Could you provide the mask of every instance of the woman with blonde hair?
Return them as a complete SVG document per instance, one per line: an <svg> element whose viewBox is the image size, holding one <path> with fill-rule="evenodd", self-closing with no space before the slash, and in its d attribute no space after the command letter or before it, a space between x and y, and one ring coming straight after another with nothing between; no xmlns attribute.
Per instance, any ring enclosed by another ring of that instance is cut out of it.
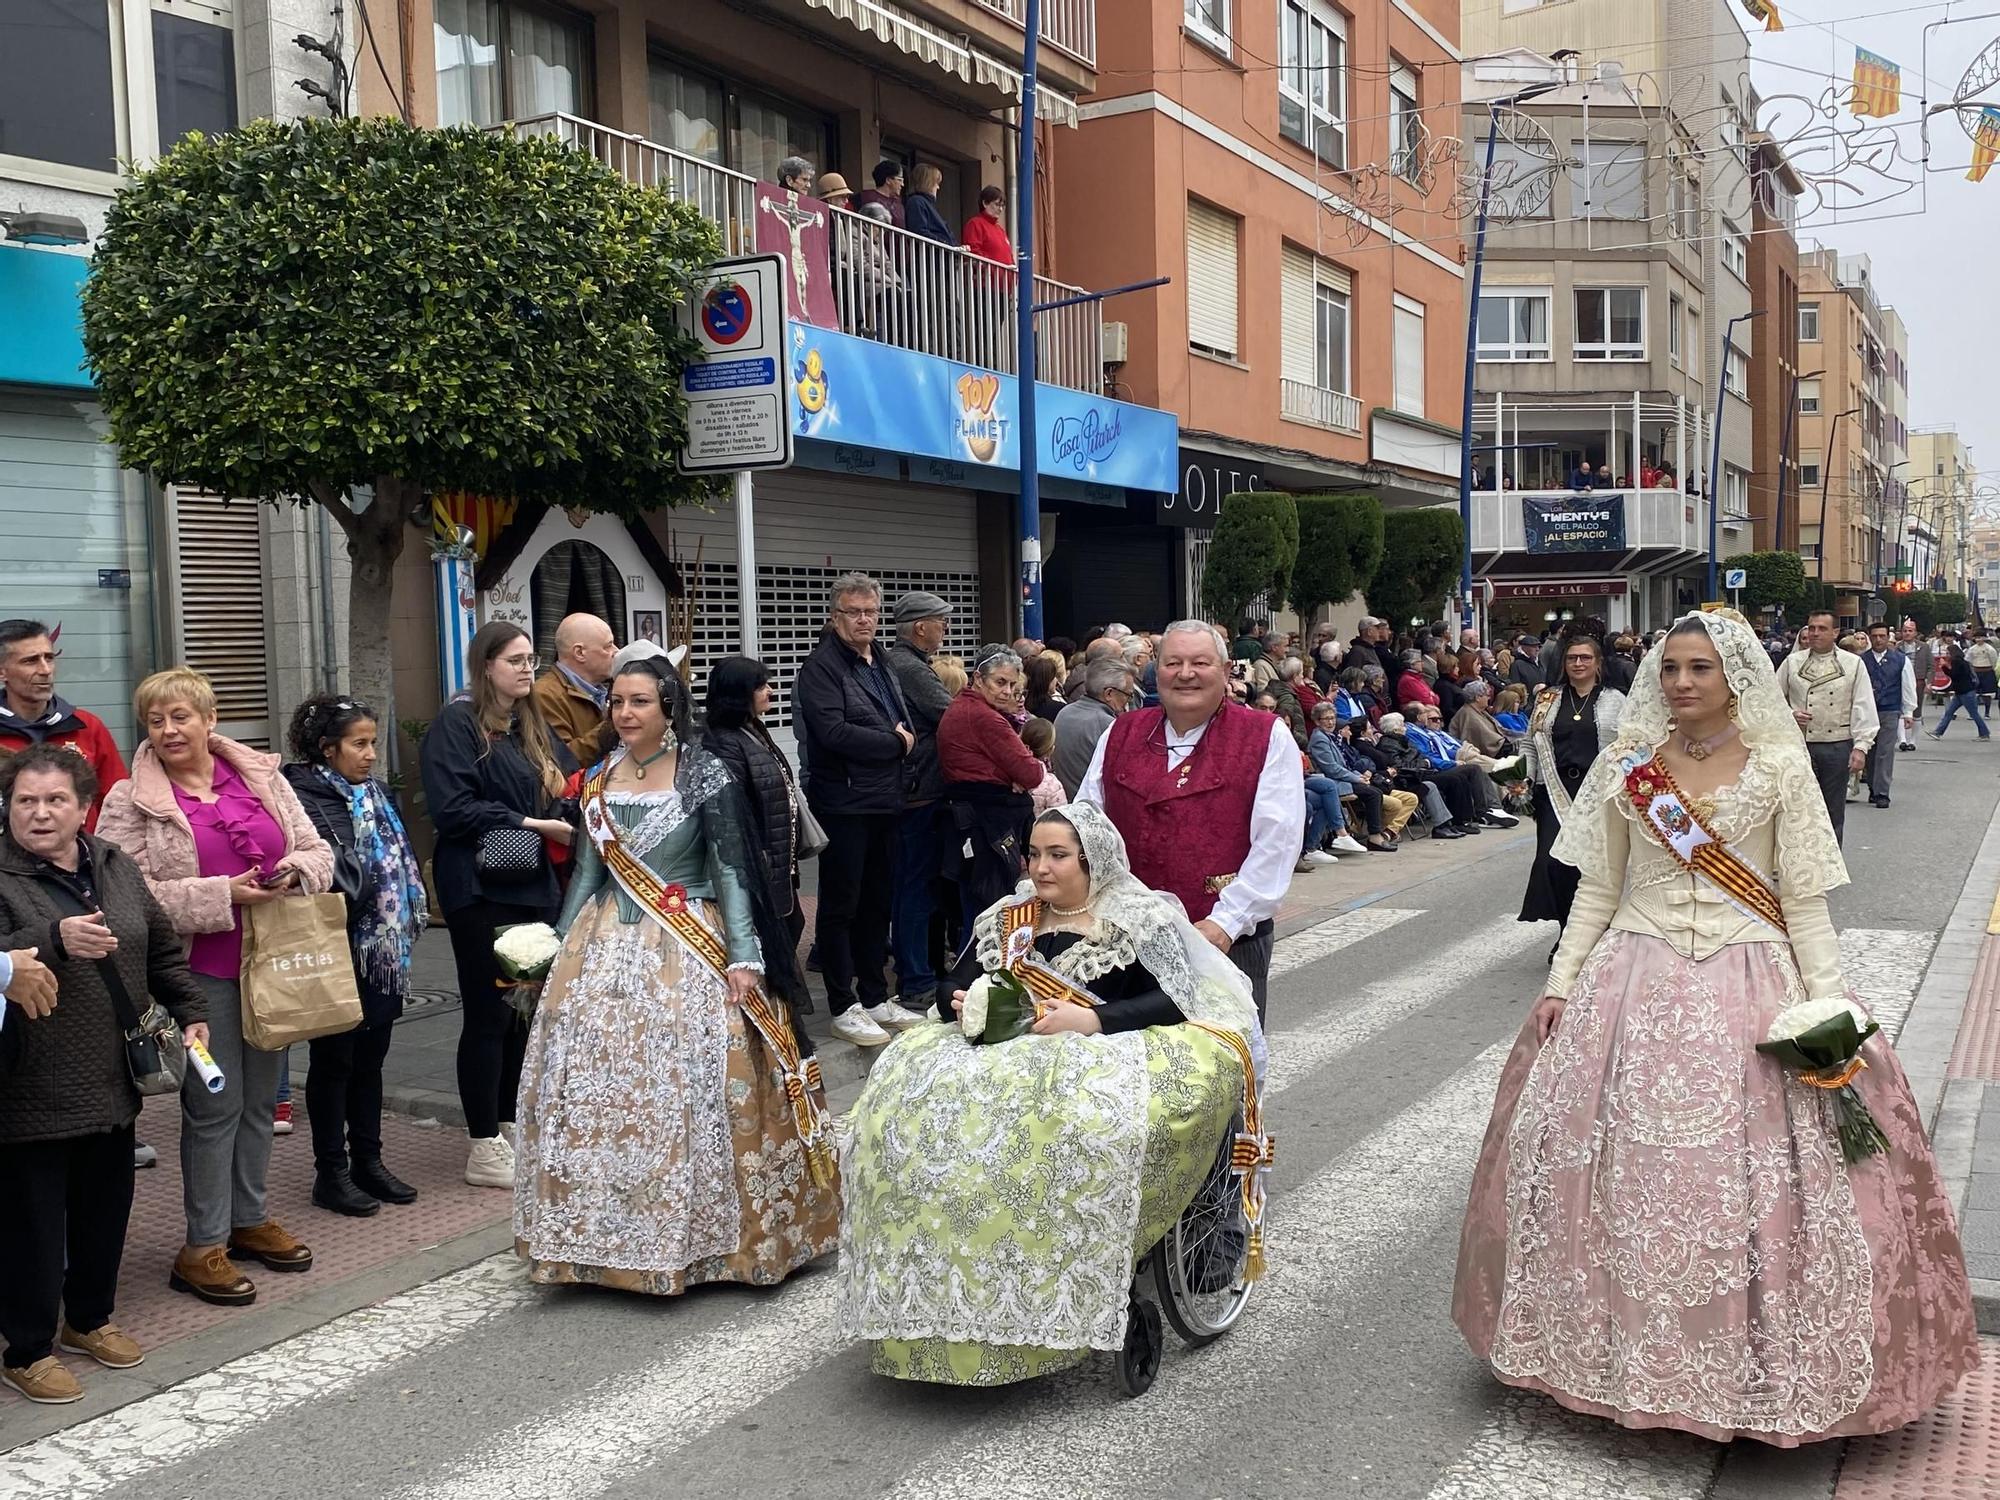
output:
<svg viewBox="0 0 2000 1500"><path fill-rule="evenodd" d="M963 659L956 656L937 655L932 658L931 668L948 692L955 697L964 690L968 681L968 675Z"/></svg>
<svg viewBox="0 0 2000 1500"><path fill-rule="evenodd" d="M257 1050L244 1041L240 981L244 911L296 893L321 893L332 887L333 855L280 770L280 759L215 733L218 705L207 677L178 666L146 677L134 692L135 718L147 736L132 761L132 776L106 794L97 833L129 854L188 949L188 965L208 1005L209 1050L225 1081L215 1094L191 1077L182 1095L181 1157L187 1237L169 1276L172 1288L225 1307L254 1301L256 1287L231 1260L231 1252L256 1259L275 1272L308 1271L313 1252L268 1216L265 1192L282 1053Z"/></svg>
<svg viewBox="0 0 2000 1500"><path fill-rule="evenodd" d="M553 736L531 696L538 658L526 630L509 622L490 622L475 633L467 649L471 689L444 704L422 739L421 778L437 837L432 868L438 903L448 920L461 1001L461 1029L455 1068L470 1144L465 1180L473 1186L512 1187L514 1150L500 1127L514 1120L527 1028L506 998L493 946L496 929L523 923L554 921L561 899L549 846L571 844L573 807L565 806L564 785L576 767L570 752Z"/></svg>

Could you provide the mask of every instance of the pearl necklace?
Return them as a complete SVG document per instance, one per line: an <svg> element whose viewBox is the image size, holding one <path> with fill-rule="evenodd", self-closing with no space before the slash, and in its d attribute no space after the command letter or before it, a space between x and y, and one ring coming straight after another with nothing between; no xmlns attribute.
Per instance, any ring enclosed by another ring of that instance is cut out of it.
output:
<svg viewBox="0 0 2000 1500"><path fill-rule="evenodd" d="M1052 902L1047 903L1049 911L1054 915L1064 918L1072 918L1087 915L1090 909L1088 900L1084 904L1074 909L1065 909L1057 906Z"/></svg>

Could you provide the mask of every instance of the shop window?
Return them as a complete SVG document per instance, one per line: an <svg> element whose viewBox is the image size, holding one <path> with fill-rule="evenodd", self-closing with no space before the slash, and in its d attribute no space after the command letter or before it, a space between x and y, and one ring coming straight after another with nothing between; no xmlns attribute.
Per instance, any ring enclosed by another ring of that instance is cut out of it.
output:
<svg viewBox="0 0 2000 1500"><path fill-rule="evenodd" d="M0 155L115 173L118 151L110 25L111 8L106 0L13 0L0 6Z"/></svg>

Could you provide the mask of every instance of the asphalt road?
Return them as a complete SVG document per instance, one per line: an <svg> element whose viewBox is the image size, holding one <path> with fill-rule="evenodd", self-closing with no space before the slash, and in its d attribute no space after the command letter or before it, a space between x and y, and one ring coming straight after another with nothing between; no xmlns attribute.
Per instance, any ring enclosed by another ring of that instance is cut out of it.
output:
<svg viewBox="0 0 2000 1500"><path fill-rule="evenodd" d="M1283 938L1272 990L1272 1121L1281 1141L1269 1224L1273 1268L1236 1330L1191 1354L1173 1342L1154 1391L1137 1401L1119 1395L1107 1357L1050 1380L990 1392L938 1389L881 1380L833 1336L832 1278L822 1270L767 1293L708 1288L676 1301L530 1287L509 1257L487 1260L115 1412L0 1456L0 1496L266 1500L275 1493L374 1500L812 1495L817 1500L1185 1496L1676 1500L1737 1493L1826 1494L1835 1449L1744 1456L1695 1439L1626 1433L1499 1387L1463 1347L1447 1315L1459 1218L1501 1060L1540 984L1554 930L1512 920L1533 845L1527 829L1466 844L1451 871ZM1893 1021L1906 1006L2000 797L2000 748L1967 740L1900 756L1894 808L1851 807L1847 848L1856 883L1833 898L1852 983Z"/></svg>

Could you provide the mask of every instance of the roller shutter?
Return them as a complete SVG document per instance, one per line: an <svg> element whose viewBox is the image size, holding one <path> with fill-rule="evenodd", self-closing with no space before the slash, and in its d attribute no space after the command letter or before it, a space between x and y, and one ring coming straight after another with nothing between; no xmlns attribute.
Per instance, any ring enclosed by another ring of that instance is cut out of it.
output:
<svg viewBox="0 0 2000 1500"><path fill-rule="evenodd" d="M1238 219L1198 200L1189 199L1187 207L1188 311L1190 346L1233 359L1238 353L1239 262Z"/></svg>
<svg viewBox="0 0 2000 1500"><path fill-rule="evenodd" d="M217 697L219 733L260 747L273 748L278 740L270 711L262 535L259 502L227 499L209 492L177 488L172 496L179 593L176 621L178 661L210 677Z"/></svg>

